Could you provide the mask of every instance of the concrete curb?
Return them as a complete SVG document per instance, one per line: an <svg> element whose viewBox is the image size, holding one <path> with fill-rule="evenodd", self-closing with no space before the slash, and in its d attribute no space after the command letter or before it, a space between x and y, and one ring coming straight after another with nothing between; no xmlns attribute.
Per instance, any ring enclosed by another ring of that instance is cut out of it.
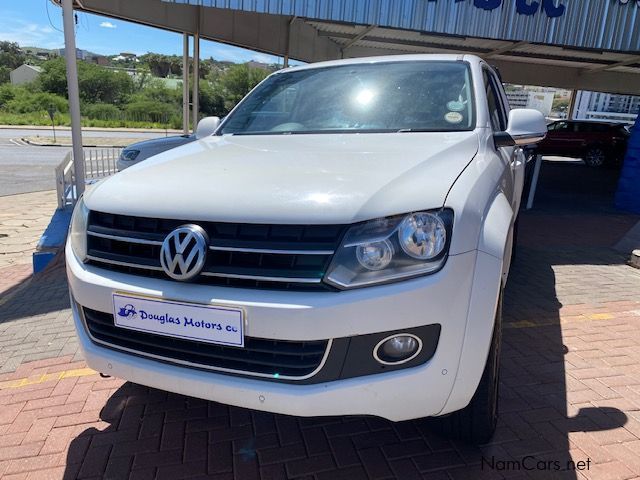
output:
<svg viewBox="0 0 640 480"><path fill-rule="evenodd" d="M81 131L98 131L125 132L148 133L164 132L182 134L183 130L174 129L152 128L129 128L121 127L117 128L95 127L83 127ZM18 125L0 125L0 129L31 130L51 130L51 126ZM61 131L70 131L71 127L61 126L56 126L56 130Z"/></svg>
<svg viewBox="0 0 640 480"><path fill-rule="evenodd" d="M51 144L34 142L27 139L23 137L21 140L29 145L33 146L44 147L59 147L70 148L74 145L70 144ZM122 146L110 145L102 145L84 144L83 142L83 147L90 148L126 148Z"/></svg>
<svg viewBox="0 0 640 480"><path fill-rule="evenodd" d="M32 256L33 262L33 272L36 274L44 270L51 261L64 249L67 233L71 219L72 209L67 208L63 210L57 209L53 215L51 221L40 239Z"/></svg>
<svg viewBox="0 0 640 480"><path fill-rule="evenodd" d="M628 263L631 266L640 269L640 249L639 249L632 251L631 257Z"/></svg>

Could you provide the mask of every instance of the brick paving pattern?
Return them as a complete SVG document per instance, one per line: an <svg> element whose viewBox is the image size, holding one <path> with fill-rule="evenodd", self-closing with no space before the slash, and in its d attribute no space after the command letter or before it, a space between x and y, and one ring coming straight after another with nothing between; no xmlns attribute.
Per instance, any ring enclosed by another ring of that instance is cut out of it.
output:
<svg viewBox="0 0 640 480"><path fill-rule="evenodd" d="M31 255L41 235L48 225L52 215L57 207L56 192L56 190L15 195L0 196L0 275L8 267L19 265L31 264ZM2 287L0 282L0 292Z"/></svg>
<svg viewBox="0 0 640 480"><path fill-rule="evenodd" d="M608 212L587 215L580 211L561 220L544 209L522 217L518 255L505 296L503 347L499 428L490 445L471 447L439 437L434 421L422 420L394 423L371 417L298 418L252 411L173 394L98 375L84 367L73 338L64 273L60 264L22 285L11 288L0 303L0 357L4 373L0 374L0 477L7 479L81 478L144 479L210 478L219 480L282 479L417 479L552 478L627 479L640 477L640 271L625 265L626 258L608 248L639 218ZM569 460L585 468L580 471L556 471L556 465L563 469ZM515 469L516 461L524 460L533 470ZM606 228L593 228L598 217L606 222Z"/></svg>
<svg viewBox="0 0 640 480"><path fill-rule="evenodd" d="M32 270L32 254L42 234L46 228L57 205L55 191L46 191L25 194L6 196L0 196L0 308L4 304L3 300L19 286L26 284L31 276Z"/></svg>

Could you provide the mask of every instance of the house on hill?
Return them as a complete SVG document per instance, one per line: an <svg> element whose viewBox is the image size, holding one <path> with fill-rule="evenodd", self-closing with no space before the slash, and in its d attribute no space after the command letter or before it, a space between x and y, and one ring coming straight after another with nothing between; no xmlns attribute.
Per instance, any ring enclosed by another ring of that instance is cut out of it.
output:
<svg viewBox="0 0 640 480"><path fill-rule="evenodd" d="M38 77L42 70L41 67L24 64L10 72L10 78L11 84L15 85L19 85L31 82L35 80Z"/></svg>

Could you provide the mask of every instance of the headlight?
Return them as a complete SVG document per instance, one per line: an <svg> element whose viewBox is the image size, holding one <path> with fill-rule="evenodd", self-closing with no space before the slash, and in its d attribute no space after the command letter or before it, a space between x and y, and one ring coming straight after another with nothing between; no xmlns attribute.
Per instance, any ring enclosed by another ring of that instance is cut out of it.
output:
<svg viewBox="0 0 640 480"><path fill-rule="evenodd" d="M73 211L69 233L70 244L73 251L77 258L82 262L86 261L87 251L87 228L89 211L80 197Z"/></svg>
<svg viewBox="0 0 640 480"><path fill-rule="evenodd" d="M121 152L120 159L126 161L134 161L137 157L141 151L132 149L130 150L124 150Z"/></svg>
<svg viewBox="0 0 640 480"><path fill-rule="evenodd" d="M447 237L444 222L436 215L424 212L410 215L405 218L400 225L398 231L399 242L402 249L406 254L413 258L420 260L428 260L435 257L443 250Z"/></svg>
<svg viewBox="0 0 640 480"><path fill-rule="evenodd" d="M348 230L327 271L324 281L341 289L346 289L396 281L436 272L445 264L453 222L453 212L447 208L439 211L419 212L374 220L355 225Z"/></svg>

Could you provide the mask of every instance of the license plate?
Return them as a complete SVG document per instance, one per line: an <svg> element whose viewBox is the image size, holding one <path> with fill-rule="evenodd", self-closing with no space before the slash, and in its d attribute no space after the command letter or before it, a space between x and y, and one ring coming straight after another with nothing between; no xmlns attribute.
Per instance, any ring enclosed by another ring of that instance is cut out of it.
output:
<svg viewBox="0 0 640 480"><path fill-rule="evenodd" d="M118 293L113 293L114 321L116 326L123 328L166 336L215 344L244 347L244 311L239 308L178 302L158 298L144 297Z"/></svg>

